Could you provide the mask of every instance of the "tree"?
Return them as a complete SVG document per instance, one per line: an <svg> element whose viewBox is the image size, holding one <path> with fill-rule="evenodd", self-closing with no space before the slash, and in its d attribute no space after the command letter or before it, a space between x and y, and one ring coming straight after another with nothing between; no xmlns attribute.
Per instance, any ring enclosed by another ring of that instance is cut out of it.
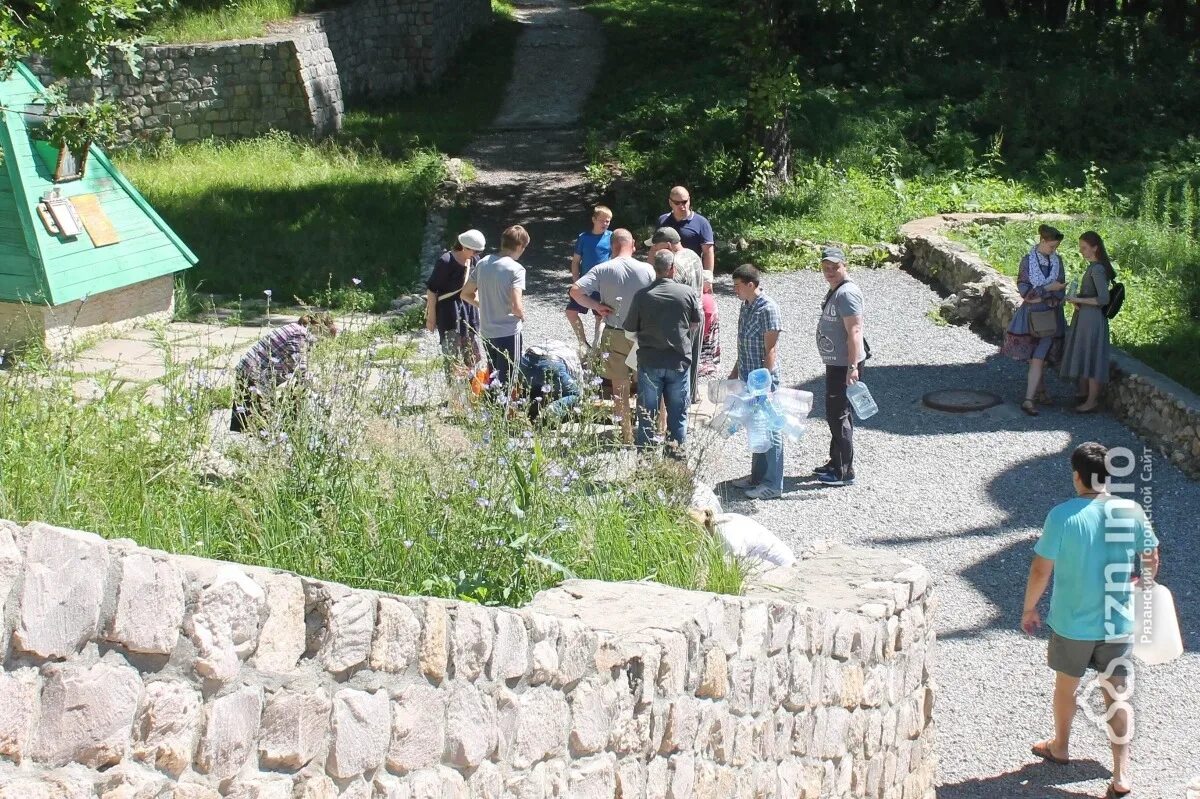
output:
<svg viewBox="0 0 1200 799"><path fill-rule="evenodd" d="M166 6L172 0L8 0L0 10L0 74L11 70L17 61L35 53L45 56L56 75L64 77L99 76L108 65L111 52L120 51L136 67L137 54L134 44L137 27L149 14Z"/></svg>
<svg viewBox="0 0 1200 799"><path fill-rule="evenodd" d="M137 28L151 13L162 9L174 0L7 0L0 10L0 77L8 74L20 60L34 54L44 55L52 72L62 78L101 76L109 66L111 55L120 52L136 74L141 63L134 39ZM77 150L83 142L102 142L112 134L119 111L113 104L94 102L68 107L59 96L51 103L55 118L47 130L55 143Z"/></svg>

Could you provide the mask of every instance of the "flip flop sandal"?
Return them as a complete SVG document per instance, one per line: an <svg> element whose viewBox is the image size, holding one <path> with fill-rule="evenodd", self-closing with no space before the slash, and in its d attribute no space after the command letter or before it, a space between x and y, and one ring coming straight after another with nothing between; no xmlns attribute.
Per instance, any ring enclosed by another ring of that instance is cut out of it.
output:
<svg viewBox="0 0 1200 799"><path fill-rule="evenodd" d="M1065 758L1060 758L1056 756L1050 751L1048 747L1042 744L1036 744L1030 749L1033 754L1041 758L1057 765L1068 765L1070 761Z"/></svg>
<svg viewBox="0 0 1200 799"><path fill-rule="evenodd" d="M1120 799L1129 795L1132 791L1131 790L1118 791L1112 783L1110 783L1107 790L1106 799Z"/></svg>
<svg viewBox="0 0 1200 799"><path fill-rule="evenodd" d="M1020 407L1023 412L1027 415L1033 417L1039 416L1040 413L1037 409L1034 401L1028 399L1023 401Z"/></svg>

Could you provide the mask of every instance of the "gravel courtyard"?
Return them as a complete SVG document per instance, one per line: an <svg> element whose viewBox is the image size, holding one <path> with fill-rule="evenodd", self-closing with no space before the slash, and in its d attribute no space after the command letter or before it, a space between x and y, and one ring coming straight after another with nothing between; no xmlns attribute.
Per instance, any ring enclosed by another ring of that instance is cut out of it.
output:
<svg viewBox="0 0 1200 799"><path fill-rule="evenodd" d="M1067 459L1074 446L1088 439L1130 448L1141 459L1145 444L1111 416L1076 416L1069 411L1070 385L1051 385L1062 403L1032 420L1015 405L1024 387L1023 366L998 356L996 348L965 328L937 325L926 316L939 299L931 289L898 268L853 272L867 299L867 336L875 353L863 375L882 410L859 429L856 469L860 481L853 487L827 489L806 476L824 459L828 438L822 407L823 372L811 338L826 285L815 271L768 276L764 289L779 301L784 319L781 354L784 383L816 393L813 423L802 443L786 447L785 497L755 504L721 483L744 475L750 463L743 436L712 441L701 473L724 496L726 510L750 514L795 546L821 537L861 546L891 548L929 567L940 596L937 664L940 798L1103 796L1112 759L1103 733L1078 716L1070 767L1036 763L1028 745L1050 731L1051 673L1045 665L1046 636L1030 639L1017 629L1031 549L1048 509L1073 495ZM1135 777L1140 797L1182 797L1188 781L1200 773L1200 655L1193 651L1168 666L1142 670L1136 685ZM1137 491L1147 490L1164 560L1160 581L1172 589L1181 611L1188 650L1200 648L1200 578L1191 566L1200 556L1195 520L1200 516L1200 488L1156 454L1136 467ZM529 285L527 341L551 337L572 340L562 312L568 274L531 251ZM924 409L921 395L939 388L977 388L1001 395L1006 403L983 413L956 415ZM727 274L717 279L725 367L733 362L738 307Z"/></svg>

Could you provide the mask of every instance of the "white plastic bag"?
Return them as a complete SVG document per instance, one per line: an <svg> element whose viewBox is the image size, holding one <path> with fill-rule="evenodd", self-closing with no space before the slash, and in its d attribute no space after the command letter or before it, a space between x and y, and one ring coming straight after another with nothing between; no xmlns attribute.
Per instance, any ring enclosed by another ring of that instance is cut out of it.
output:
<svg viewBox="0 0 1200 799"><path fill-rule="evenodd" d="M796 560L792 551L771 531L750 517L734 513L728 513L713 516L713 528L721 540L726 552L738 558L778 566L792 566Z"/></svg>

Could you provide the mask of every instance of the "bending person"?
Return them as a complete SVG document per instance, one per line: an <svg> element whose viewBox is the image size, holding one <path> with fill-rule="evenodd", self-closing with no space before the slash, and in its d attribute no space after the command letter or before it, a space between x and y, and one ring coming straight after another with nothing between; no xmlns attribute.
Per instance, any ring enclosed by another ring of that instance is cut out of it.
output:
<svg viewBox="0 0 1200 799"><path fill-rule="evenodd" d="M551 340L543 346L530 346L523 354L519 367L518 393L523 391L527 393L529 419L535 422L543 412L551 419L560 419L580 402L582 391L581 383L582 369L579 359L573 350L561 341Z"/></svg>
<svg viewBox="0 0 1200 799"><path fill-rule="evenodd" d="M304 373L307 365L307 352L319 338L337 335L337 327L328 313L302 315L297 321L271 331L262 337L241 359L237 365L230 431L242 432L252 423L257 425L273 403L280 386Z"/></svg>

